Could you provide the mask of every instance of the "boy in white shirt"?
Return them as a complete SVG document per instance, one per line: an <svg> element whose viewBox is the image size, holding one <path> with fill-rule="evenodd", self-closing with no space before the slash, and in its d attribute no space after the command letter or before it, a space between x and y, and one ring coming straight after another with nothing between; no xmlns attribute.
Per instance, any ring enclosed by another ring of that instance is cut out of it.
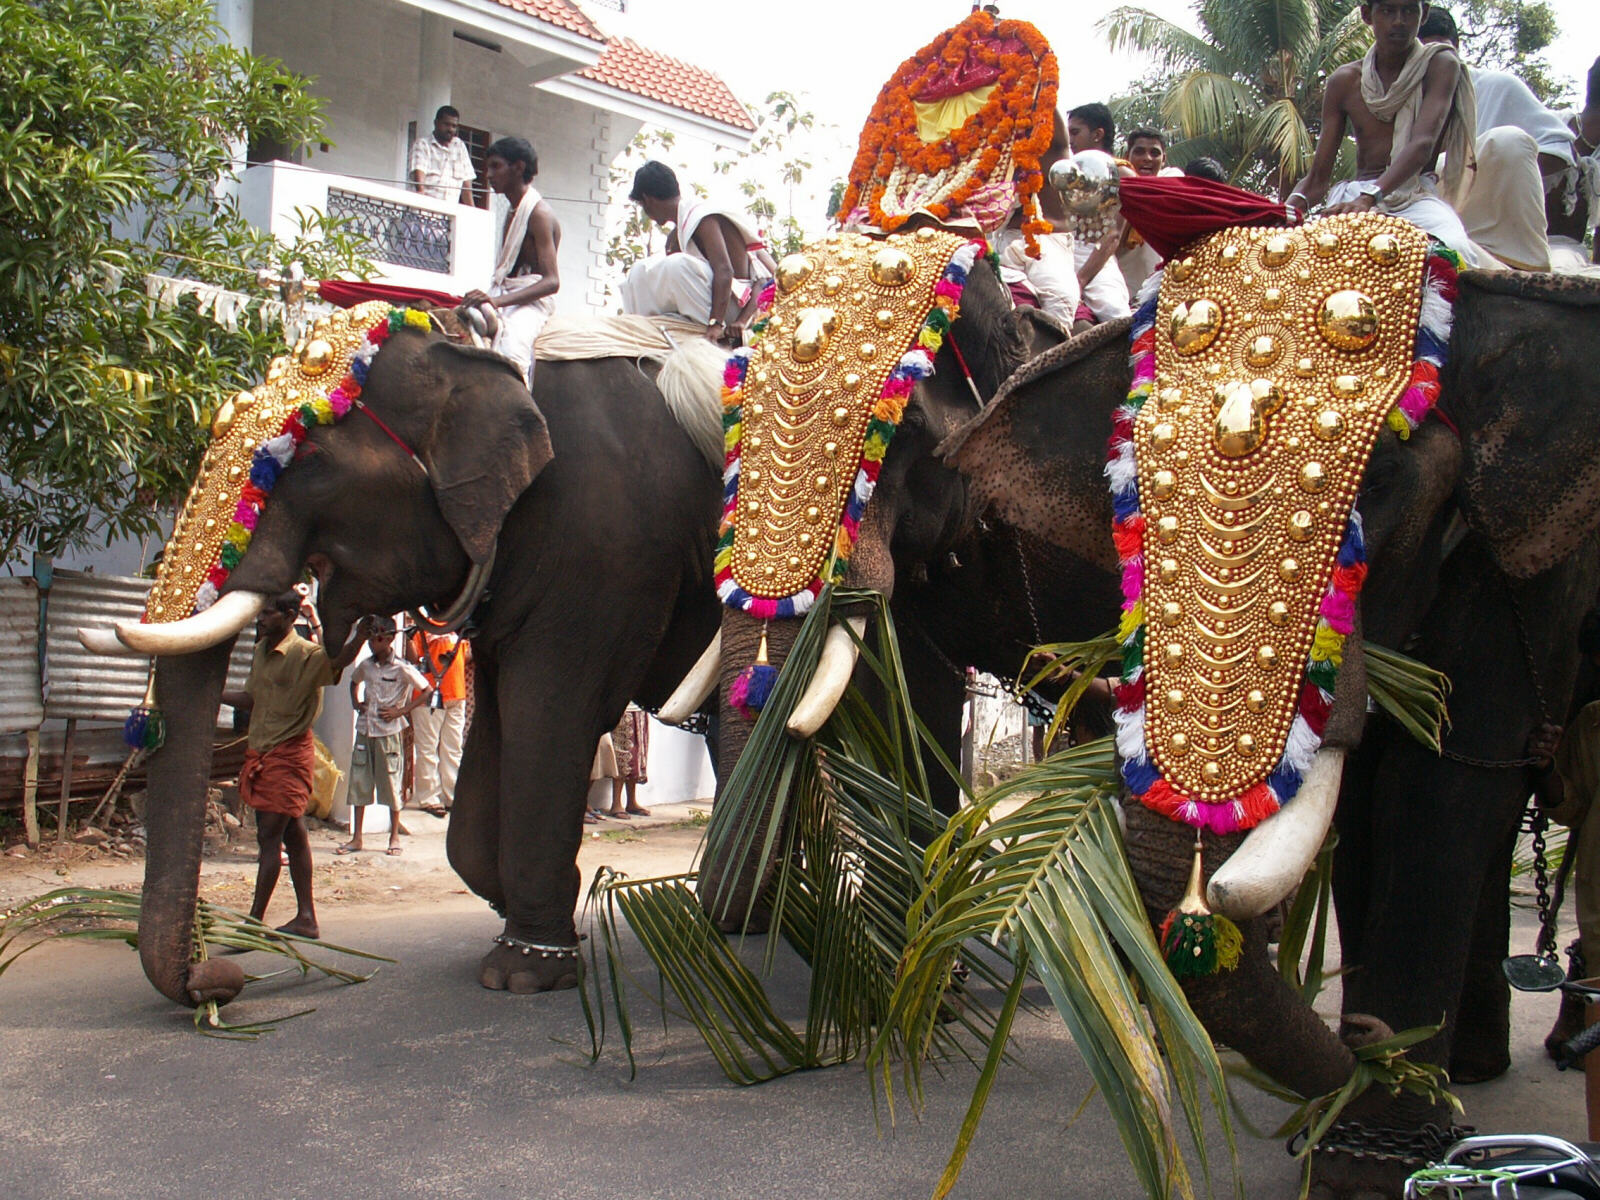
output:
<svg viewBox="0 0 1600 1200"><path fill-rule="evenodd" d="M357 712L356 736L350 766L347 799L352 808L352 840L334 851L341 855L361 851L364 807L380 799L390 809L389 856L402 854L399 840L404 768L403 735L408 712L426 701L432 689L423 675L395 651L395 620L376 616L367 642L371 656L357 664L350 679L351 701Z"/></svg>

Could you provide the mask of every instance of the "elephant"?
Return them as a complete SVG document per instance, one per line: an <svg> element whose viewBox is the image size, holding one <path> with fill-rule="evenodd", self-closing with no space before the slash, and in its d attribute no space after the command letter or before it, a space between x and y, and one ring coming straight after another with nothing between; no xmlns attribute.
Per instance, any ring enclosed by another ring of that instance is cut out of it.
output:
<svg viewBox="0 0 1600 1200"><path fill-rule="evenodd" d="M480 964L481 984L520 993L576 986L579 970L574 916L585 796L596 744L634 698L653 707L667 698L714 635L718 618L710 574L721 465L719 379L724 355L708 343L681 351L661 367L661 388L643 364L617 358L540 364L536 401L504 359L431 333L403 327L372 361L361 399L375 419L355 415L312 431L278 481L247 550L212 608L180 622L118 625L117 640L156 657L155 686L168 737L150 763L149 848L139 930L142 965L158 991L182 1005L229 996L243 980L229 959L190 960L212 730L231 643L264 600L292 586L309 566L320 579L320 613L327 645L340 646L361 614L444 609L466 594L475 667L475 708L446 839L451 866L505 919L504 933ZM84 631L85 640L106 649L104 632Z"/></svg>
<svg viewBox="0 0 1600 1200"><path fill-rule="evenodd" d="M1245 836L1205 834L1206 884L1223 868L1259 914L1297 883L1322 843L1337 798L1341 840L1334 881L1346 964L1345 1023L1332 1030L1282 980L1270 960L1266 922L1252 913L1241 920L1244 954L1236 971L1183 984L1194 1010L1213 1035L1299 1094L1316 1097L1341 1087L1354 1070L1353 1047L1385 1031L1447 1020L1416 1055L1442 1064L1486 1030L1504 1045L1504 994L1468 977L1468 961L1504 954L1507 838L1523 799L1516 772L1440 762L1381 719L1367 720L1360 637L1407 650L1459 675L1451 747L1485 747L1491 757L1515 759L1541 713L1565 711L1576 622L1595 597L1600 429L1594 357L1600 292L1577 282L1463 273L1440 413L1404 440L1385 429L1371 454L1359 497L1370 571L1323 744L1326 764L1289 808L1261 826L1299 845L1290 865L1257 866ZM886 457L845 583L889 594L914 695L936 696L944 714L922 713L943 740L953 731L953 667L971 665L1012 677L1034 643L1087 637L1115 626L1120 605L1111 503L1103 471L1113 414L1130 390L1126 319L1039 349L1039 324L1013 314L988 271L973 270L951 335L981 397L973 399L952 346L940 352L937 375L921 384ZM1126 804L1128 853L1153 923L1177 904L1193 863L1194 830ZM702 863L702 903L725 930L759 927L762 880L744 864ZM790 732L813 730L850 675L849 637L836 629ZM1348 1111L1349 1128L1412 1131L1439 1117L1382 1094L1368 1094ZM732 610L722 614L722 694L760 638L759 624ZM1364 1185L1361 1161L1337 1152L1317 1158L1320 1184L1340 1193ZM751 726L723 699L719 777L726 779ZM773 662L782 662L798 621L768 625ZM1475 818L1440 831L1443 814L1466 806ZM1414 905L1415 893L1448 879L1438 902ZM1519 604L1537 617L1506 620Z"/></svg>

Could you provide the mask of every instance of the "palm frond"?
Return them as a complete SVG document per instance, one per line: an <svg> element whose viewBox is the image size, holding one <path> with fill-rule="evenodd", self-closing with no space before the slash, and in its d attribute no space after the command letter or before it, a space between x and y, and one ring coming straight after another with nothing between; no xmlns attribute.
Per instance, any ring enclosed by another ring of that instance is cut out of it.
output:
<svg viewBox="0 0 1600 1200"><path fill-rule="evenodd" d="M1443 732L1449 727L1447 703L1451 685L1446 675L1412 658L1370 642L1364 642L1365 664L1369 695L1377 706L1401 725L1419 742L1436 752L1440 750Z"/></svg>
<svg viewBox="0 0 1600 1200"><path fill-rule="evenodd" d="M1107 14L1095 25L1112 51L1132 51L1148 55L1157 67L1166 72L1224 69L1225 65L1219 58L1216 49L1204 39L1146 9L1124 5Z"/></svg>
<svg viewBox="0 0 1600 1200"><path fill-rule="evenodd" d="M1274 165L1280 181L1291 183L1304 175L1309 168L1315 144L1294 101L1290 99L1280 99L1264 106L1249 123L1246 135L1246 144L1252 152L1260 155Z"/></svg>
<svg viewBox="0 0 1600 1200"><path fill-rule="evenodd" d="M1177 77L1163 99L1162 116L1186 137L1198 136L1203 133L1222 134L1229 130L1243 131L1249 124L1250 116L1261 106L1260 96L1250 84L1222 73L1196 70Z"/></svg>
<svg viewBox="0 0 1600 1200"><path fill-rule="evenodd" d="M1313 0L1204 0L1199 9L1200 20L1212 44L1232 50L1242 60L1237 66L1257 71L1262 60L1284 56L1299 58L1308 53L1319 34L1318 15Z"/></svg>
<svg viewBox="0 0 1600 1200"><path fill-rule="evenodd" d="M102 889L63 888L38 896L0 916L0 975L23 955L56 937L122 941L137 949L140 894ZM348 984L368 981L377 971L363 973L330 964L307 953L311 949L392 964L395 960L365 951L280 932L250 916L201 900L197 906L193 936L195 961L206 959L215 946L231 952L262 951L286 958L303 978L313 972ZM278 1024L315 1010L303 1010L265 1021L230 1024L222 1019L219 1005L213 1000L195 1008L195 1028L208 1036L250 1040L275 1029ZM283 971L264 975L245 975L246 984L276 977Z"/></svg>

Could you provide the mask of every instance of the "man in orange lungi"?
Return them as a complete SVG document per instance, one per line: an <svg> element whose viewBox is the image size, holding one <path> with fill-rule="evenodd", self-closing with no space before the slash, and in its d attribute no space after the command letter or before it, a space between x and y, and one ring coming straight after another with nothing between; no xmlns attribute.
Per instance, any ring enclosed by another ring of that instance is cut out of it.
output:
<svg viewBox="0 0 1600 1200"><path fill-rule="evenodd" d="M286 851L297 904L296 916L278 931L311 938L320 936L312 896L312 866L309 838L303 819L312 791L315 760L311 727L321 710L321 689L337 682L358 651L365 634L365 622L358 626L337 658L293 631L302 598L292 590L278 597L263 610L257 619L257 642L245 691L224 693L223 702L250 713L248 747L239 778L241 799L256 812L259 857L256 887L250 916L262 920L281 872L280 851Z"/></svg>

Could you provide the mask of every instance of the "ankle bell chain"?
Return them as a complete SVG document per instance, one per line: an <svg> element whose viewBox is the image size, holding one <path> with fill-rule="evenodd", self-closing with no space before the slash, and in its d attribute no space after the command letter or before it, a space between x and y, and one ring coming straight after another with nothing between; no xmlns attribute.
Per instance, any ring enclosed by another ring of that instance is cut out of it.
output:
<svg viewBox="0 0 1600 1200"><path fill-rule="evenodd" d="M493 939L495 944L517 949L525 956L531 956L536 950L542 959L577 959L581 957L580 948L576 946L566 946L548 945L529 941L502 934Z"/></svg>

